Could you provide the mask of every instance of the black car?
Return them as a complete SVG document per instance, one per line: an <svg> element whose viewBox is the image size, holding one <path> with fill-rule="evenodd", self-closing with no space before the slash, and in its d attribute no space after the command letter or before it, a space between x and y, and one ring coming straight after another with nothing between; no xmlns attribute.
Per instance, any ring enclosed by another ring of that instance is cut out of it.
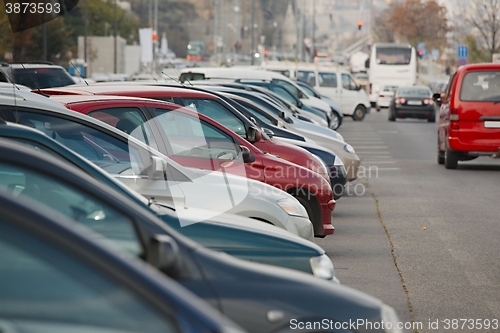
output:
<svg viewBox="0 0 500 333"><path fill-rule="evenodd" d="M396 91L394 97L389 106L389 115L388 117L389 121L394 121L398 118L409 118L426 119L430 122L436 122L436 112L431 90L425 86L412 86L410 87L399 87Z"/></svg>
<svg viewBox="0 0 500 333"><path fill-rule="evenodd" d="M15 183L12 187L0 187L0 296L0 326L2 332L201 332L244 332L234 324L220 315L200 299L175 282L159 274L157 270L145 265L133 257L114 253L113 249L95 242L96 235L87 229L75 228L75 224L63 216L34 201L19 199ZM0 164L2 183L9 179L14 180L21 176L3 160ZM1 141L12 150L24 148ZM156 252L160 254L161 247L157 247Z"/></svg>
<svg viewBox="0 0 500 333"><path fill-rule="evenodd" d="M184 237L158 219L158 214L164 219L178 219L174 211L150 202L150 209L133 201L58 158L37 151L21 144L2 139L0 143L0 176L0 189L8 191L20 201L31 203L35 200L52 208L101 235L107 242L148 262L212 305L244 328L251 332L290 332L290 321L307 322L346 322L364 319L374 322L391 321L395 328L398 319L393 309L374 298L346 287L338 286L303 273L277 267L245 262L224 254L212 251ZM321 331L337 331L333 325ZM157 165L145 166L156 171ZM151 209L157 210L156 216ZM194 219L188 223L197 223Z"/></svg>

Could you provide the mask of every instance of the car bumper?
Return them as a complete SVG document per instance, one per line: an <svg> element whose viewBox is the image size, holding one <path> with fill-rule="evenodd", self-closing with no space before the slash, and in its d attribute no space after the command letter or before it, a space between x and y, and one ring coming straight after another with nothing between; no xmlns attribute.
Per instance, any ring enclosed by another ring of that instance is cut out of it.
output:
<svg viewBox="0 0 500 333"><path fill-rule="evenodd" d="M301 237L310 241L314 241L314 230L312 222L307 218L295 216L289 216L288 220L285 226L285 229L290 232Z"/></svg>
<svg viewBox="0 0 500 333"><path fill-rule="evenodd" d="M396 117L401 118L417 118L426 119L434 115L435 111L434 106L417 107L405 106L401 106L399 107L395 107L394 109L394 113Z"/></svg>
<svg viewBox="0 0 500 333"><path fill-rule="evenodd" d="M317 236L322 237L333 234L335 230L334 226L332 224L333 217L332 214L333 210L328 207L328 204L322 204L321 207L322 213L323 229L323 233L315 236Z"/></svg>
<svg viewBox="0 0 500 333"><path fill-rule="evenodd" d="M345 189L345 185L347 182L347 171L343 165L333 165L335 166L330 166L330 181L335 200L339 199L344 193Z"/></svg>
<svg viewBox="0 0 500 333"><path fill-rule="evenodd" d="M359 167L361 162L359 157L355 154L349 153L345 151L342 151L339 155L342 160L343 163L347 173L347 181L352 181L358 178L358 173Z"/></svg>
<svg viewBox="0 0 500 333"><path fill-rule="evenodd" d="M455 151L464 152L468 153L468 155L473 156L491 156L495 155L500 154L500 141L498 144L494 145L469 144L460 141L459 137L448 137L448 144L449 148Z"/></svg>
<svg viewBox="0 0 500 333"><path fill-rule="evenodd" d="M381 107L388 108L391 102L391 99L387 99L379 98L378 99L376 103L378 107Z"/></svg>

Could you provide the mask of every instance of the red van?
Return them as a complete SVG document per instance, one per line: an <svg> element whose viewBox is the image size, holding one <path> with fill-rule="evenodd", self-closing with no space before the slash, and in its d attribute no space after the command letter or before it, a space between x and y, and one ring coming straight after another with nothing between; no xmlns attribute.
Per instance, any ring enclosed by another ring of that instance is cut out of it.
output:
<svg viewBox="0 0 500 333"><path fill-rule="evenodd" d="M451 78L446 92L442 95L435 94L434 99L441 100L438 134L438 164L444 164L447 169L456 169L459 161L471 160L480 156L500 157L500 64L488 63L473 64L460 67Z"/></svg>
<svg viewBox="0 0 500 333"><path fill-rule="evenodd" d="M188 167L229 172L264 182L283 190L294 196L306 209L313 224L316 237L323 237L333 233L332 216L336 203L329 183L317 173L262 151L234 132L219 123L204 115L178 105L158 101L117 96L79 95L70 95L52 96L54 100L64 105L69 109L91 116L130 134L137 128L143 128L144 137L149 144L155 142L153 146L179 163ZM157 124L164 130L156 130L151 126L147 128L140 125L159 116ZM245 167L240 168L236 156L241 156ZM254 131L253 136L259 137L252 142L260 142L260 132ZM209 134L209 138L205 137L200 141L199 132ZM188 151L178 148L183 146L195 147ZM224 153L211 156L219 151Z"/></svg>

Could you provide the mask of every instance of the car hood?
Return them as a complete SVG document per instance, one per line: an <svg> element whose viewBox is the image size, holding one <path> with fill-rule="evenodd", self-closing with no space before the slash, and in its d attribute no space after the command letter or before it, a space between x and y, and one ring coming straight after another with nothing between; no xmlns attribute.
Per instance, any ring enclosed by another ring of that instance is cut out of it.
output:
<svg viewBox="0 0 500 333"><path fill-rule="evenodd" d="M332 138L343 142L344 138L337 132L329 128L320 126L295 118L293 118L293 124L288 124L292 127L300 129L303 131L305 136L309 136L314 134ZM311 137L313 140L315 138Z"/></svg>
<svg viewBox="0 0 500 333"><path fill-rule="evenodd" d="M312 107L323 110L324 111L327 113L331 112L330 111L330 108L329 104L322 100L315 97L309 96L306 98L300 99L302 103L303 103L307 106Z"/></svg>

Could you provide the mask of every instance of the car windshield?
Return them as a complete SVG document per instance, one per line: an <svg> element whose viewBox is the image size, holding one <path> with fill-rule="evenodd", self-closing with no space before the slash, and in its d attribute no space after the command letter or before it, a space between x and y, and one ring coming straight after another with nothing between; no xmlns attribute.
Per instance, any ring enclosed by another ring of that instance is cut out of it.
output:
<svg viewBox="0 0 500 333"><path fill-rule="evenodd" d="M460 99L463 101L496 101L500 100L500 72L490 71L478 71L465 74L460 91Z"/></svg>
<svg viewBox="0 0 500 333"><path fill-rule="evenodd" d="M378 64L391 65L409 65L411 58L411 48L383 47L377 47L376 52L376 60Z"/></svg>
<svg viewBox="0 0 500 333"><path fill-rule="evenodd" d="M17 83L29 87L33 89L38 89L67 86L75 84L70 75L60 68L17 68L13 70L13 80Z"/></svg>

